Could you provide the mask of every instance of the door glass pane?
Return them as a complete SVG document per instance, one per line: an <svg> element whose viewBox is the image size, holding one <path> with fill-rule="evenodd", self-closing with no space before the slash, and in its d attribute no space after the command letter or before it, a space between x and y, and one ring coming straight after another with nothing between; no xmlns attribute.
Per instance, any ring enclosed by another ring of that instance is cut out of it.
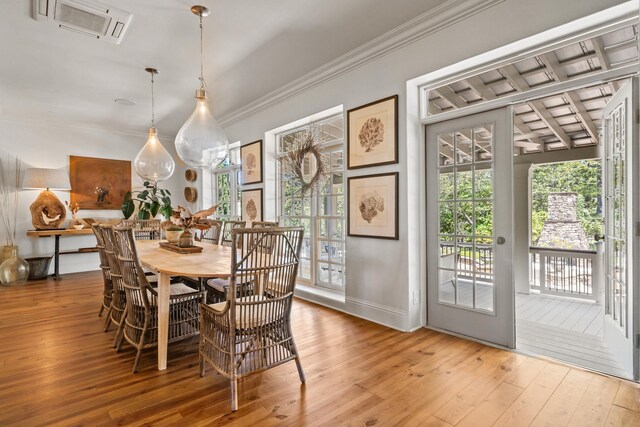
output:
<svg viewBox="0 0 640 427"><path fill-rule="evenodd" d="M626 328L627 289L628 281L626 269L626 233L626 204L625 137L625 104L621 103L618 107L612 110L608 116L603 118L607 140L606 146L605 171L605 233L605 312L619 328Z"/></svg>
<svg viewBox="0 0 640 427"><path fill-rule="evenodd" d="M493 162L492 150L493 144L493 123L470 129L461 129L455 132L438 135L440 147L439 186L439 218L440 246L438 299L440 303L449 304L480 311L494 312L494 288L494 197Z"/></svg>
<svg viewBox="0 0 640 427"><path fill-rule="evenodd" d="M492 158L493 142L493 123L474 129L473 133L474 141L474 146L476 163L487 162L491 162Z"/></svg>

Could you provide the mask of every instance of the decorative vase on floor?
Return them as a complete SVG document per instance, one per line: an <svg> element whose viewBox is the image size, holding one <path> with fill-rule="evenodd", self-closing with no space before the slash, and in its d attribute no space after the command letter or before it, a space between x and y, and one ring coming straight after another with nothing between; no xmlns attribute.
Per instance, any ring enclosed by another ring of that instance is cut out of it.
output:
<svg viewBox="0 0 640 427"><path fill-rule="evenodd" d="M6 260L12 257L13 249L17 247L9 245L5 245L0 248L0 265Z"/></svg>
<svg viewBox="0 0 640 427"><path fill-rule="evenodd" d="M0 266L0 282L4 285L19 285L25 283L29 274L29 264L23 259L18 256L18 247L14 246L12 250L12 254L10 258L4 261Z"/></svg>
<svg viewBox="0 0 640 427"><path fill-rule="evenodd" d="M188 229L184 231L183 231L180 237L178 244L179 247L190 247L194 246L194 237L190 230Z"/></svg>

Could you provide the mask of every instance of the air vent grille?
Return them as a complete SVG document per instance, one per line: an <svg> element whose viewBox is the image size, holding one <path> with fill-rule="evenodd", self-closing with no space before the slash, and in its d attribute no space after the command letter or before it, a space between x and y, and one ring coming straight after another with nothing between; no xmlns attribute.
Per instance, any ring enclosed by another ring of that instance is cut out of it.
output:
<svg viewBox="0 0 640 427"><path fill-rule="evenodd" d="M105 35L110 23L111 18L103 15L100 15L77 8L71 5L59 2L55 17L56 22L60 24L78 28L94 33Z"/></svg>
<svg viewBox="0 0 640 427"><path fill-rule="evenodd" d="M55 24L59 28L70 30L114 43L119 44L125 36L132 19L132 15L125 11L91 0L32 0L32 15L34 19Z"/></svg>

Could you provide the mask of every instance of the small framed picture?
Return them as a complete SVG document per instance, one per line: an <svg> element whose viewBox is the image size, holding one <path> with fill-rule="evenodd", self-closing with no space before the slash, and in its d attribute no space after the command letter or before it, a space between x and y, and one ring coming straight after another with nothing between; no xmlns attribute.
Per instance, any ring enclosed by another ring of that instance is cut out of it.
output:
<svg viewBox="0 0 640 427"><path fill-rule="evenodd" d="M243 185L261 183L263 182L262 161L262 140L258 140L240 147L241 154L241 179Z"/></svg>
<svg viewBox="0 0 640 427"><path fill-rule="evenodd" d="M398 213L398 172L389 173L352 177L348 178L348 225L347 232L348 236L399 240Z"/></svg>
<svg viewBox="0 0 640 427"><path fill-rule="evenodd" d="M242 206L242 220L246 221L248 225L256 221L263 221L263 211L262 207L263 195L263 189L243 190L241 194Z"/></svg>
<svg viewBox="0 0 640 427"><path fill-rule="evenodd" d="M347 169L353 169L398 163L398 95L394 95L347 111Z"/></svg>

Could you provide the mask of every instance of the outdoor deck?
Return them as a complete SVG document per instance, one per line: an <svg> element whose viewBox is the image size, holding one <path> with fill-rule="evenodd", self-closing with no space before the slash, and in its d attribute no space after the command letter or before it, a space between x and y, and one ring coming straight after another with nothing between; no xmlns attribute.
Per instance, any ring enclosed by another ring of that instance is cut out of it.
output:
<svg viewBox="0 0 640 427"><path fill-rule="evenodd" d="M549 357L587 368L618 376L625 377L624 371L604 342L602 335L604 308L590 301L565 298L531 293L533 294L516 294L516 347L521 350Z"/></svg>
<svg viewBox="0 0 640 427"><path fill-rule="evenodd" d="M596 305L593 301L545 295L537 293L525 294L516 293L515 303L516 327L516 345L517 349L535 354L549 357L579 366L621 377L625 377L624 371L605 344L603 338L603 323L604 307ZM479 284L476 288L476 307L489 309L492 305L492 286ZM458 300L463 305L471 306L473 297L471 282L464 280L458 280ZM441 287L441 296L445 301L453 302L454 298L452 283L443 283Z"/></svg>

